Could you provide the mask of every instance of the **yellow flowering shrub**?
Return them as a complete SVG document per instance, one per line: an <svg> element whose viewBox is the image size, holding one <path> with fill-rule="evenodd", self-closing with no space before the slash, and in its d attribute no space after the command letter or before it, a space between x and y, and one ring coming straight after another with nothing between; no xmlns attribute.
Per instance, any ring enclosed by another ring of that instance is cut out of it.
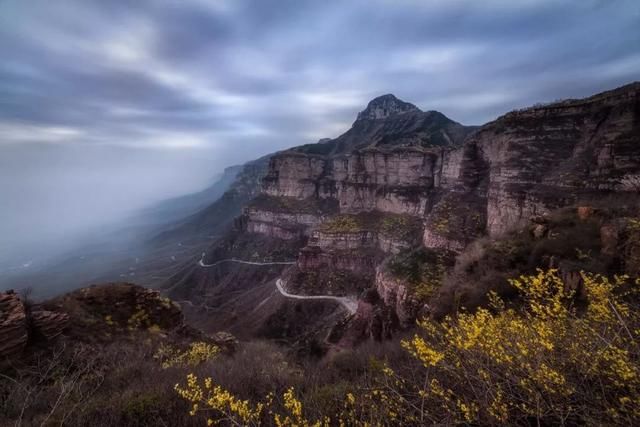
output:
<svg viewBox="0 0 640 427"><path fill-rule="evenodd" d="M202 382L190 374L185 386L176 385L177 392L192 405L192 413L208 411L210 425L223 421L235 425L315 426L442 425L472 424L549 425L583 424L588 425L638 425L640 421L640 377L638 340L640 333L640 312L633 305L640 281L621 277L608 278L598 275L582 273L583 288L579 294L565 285L555 270L539 271L536 275L520 277L511 281L519 296L517 302L509 304L494 294L489 295L490 305L473 313L463 312L439 322L420 321L420 333L401 343L413 358L414 366L393 369L385 363L374 361L366 379L345 393L340 409L309 420L302 402L290 388L277 400L273 393L257 403L239 399L207 378Z"/></svg>
<svg viewBox="0 0 640 427"><path fill-rule="evenodd" d="M213 359L221 352L218 346L204 342L192 342L187 349L183 351L167 345L161 345L155 353L154 358L160 361L164 369L177 366L196 366L206 361Z"/></svg>
<svg viewBox="0 0 640 427"><path fill-rule="evenodd" d="M492 294L490 308L471 313L462 313L439 324L428 321L422 322L422 332L403 344L423 365L425 378L438 378L438 387L418 385L425 407L445 409L439 415L433 412L431 421L464 422L490 424L507 422L524 424L533 419L553 424L572 422L620 424L630 425L638 422L640 415L640 371L638 365L638 314L625 299L636 290L638 283L630 284L627 277L606 278L598 275L582 274L586 303L580 304L573 290L567 288L554 269L512 280L512 284L519 292L522 302L519 308L507 308L505 302ZM450 401L454 395L457 400L454 406Z"/></svg>
<svg viewBox="0 0 640 427"><path fill-rule="evenodd" d="M137 311L133 313L130 317L127 322L128 326L126 327L130 330L133 330L150 326L150 319L149 315L141 305L137 305L136 308Z"/></svg>
<svg viewBox="0 0 640 427"><path fill-rule="evenodd" d="M283 412L274 411L274 397L271 393L266 396L263 402L253 404L247 400L241 400L225 389L218 385L214 384L212 378L207 378L201 381L193 374L188 374L186 386L175 385L176 392L191 404L190 416L194 416L199 411L208 412L207 425L217 425L223 423L239 426L275 425L279 427L330 427L332 418L326 417L319 420L311 421L304 416L302 403L297 398L292 387L282 394ZM340 425L346 425L344 421L340 421ZM346 401L350 402L349 396Z"/></svg>

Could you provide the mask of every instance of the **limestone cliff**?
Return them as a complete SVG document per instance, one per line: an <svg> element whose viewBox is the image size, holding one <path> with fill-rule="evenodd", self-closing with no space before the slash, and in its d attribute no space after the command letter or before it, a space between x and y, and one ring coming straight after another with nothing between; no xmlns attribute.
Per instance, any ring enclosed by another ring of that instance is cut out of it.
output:
<svg viewBox="0 0 640 427"><path fill-rule="evenodd" d="M460 191L480 196L479 211L486 217L484 226L489 235L501 234L532 217L569 204L588 204L609 195L619 194L618 200L633 197L629 202L634 202L639 189L637 182L640 171L640 84L636 83L582 100L571 100L512 112L484 126L467 139L462 150L463 158L457 180Z"/></svg>
<svg viewBox="0 0 640 427"><path fill-rule="evenodd" d="M271 158L268 172L263 181L263 192L274 197L289 197L301 200L329 199L337 201L341 214L375 210L427 218L424 245L460 250L470 241L482 234L497 235L516 226L531 217L565 205L588 201L606 194L637 194L640 169L638 116L640 108L640 84L636 83L582 100L569 100L512 112L476 130L463 141L455 135L465 135L472 131L435 112L424 113L413 106L386 95L371 102L346 134L323 144L328 153L320 154L305 146L280 153ZM432 129L427 137L424 128ZM404 127L409 119L413 125Z"/></svg>

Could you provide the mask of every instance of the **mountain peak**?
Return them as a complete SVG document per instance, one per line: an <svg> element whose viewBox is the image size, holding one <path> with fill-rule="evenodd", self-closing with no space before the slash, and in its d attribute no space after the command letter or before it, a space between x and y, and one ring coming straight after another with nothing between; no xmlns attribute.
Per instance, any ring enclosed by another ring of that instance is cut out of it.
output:
<svg viewBox="0 0 640 427"><path fill-rule="evenodd" d="M364 110L357 115L357 120L372 120L385 118L394 115L403 114L409 112L418 112L422 111L414 105L403 101L399 99L392 94L387 94L375 98L369 102L365 110Z"/></svg>

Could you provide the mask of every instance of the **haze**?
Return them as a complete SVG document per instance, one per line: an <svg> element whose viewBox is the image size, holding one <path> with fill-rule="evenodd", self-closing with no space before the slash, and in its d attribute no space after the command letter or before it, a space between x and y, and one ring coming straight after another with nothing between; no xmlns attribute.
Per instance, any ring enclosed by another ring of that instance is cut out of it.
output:
<svg viewBox="0 0 640 427"><path fill-rule="evenodd" d="M287 147L341 134L371 97L390 92L425 109L436 109L465 124L481 124L511 109L563 97L582 97L638 79L640 64L640 3L636 1L383 1L144 1L43 1L3 0L0 9L0 257L49 241L63 244L92 227L111 223L157 200L203 188L224 168Z"/></svg>

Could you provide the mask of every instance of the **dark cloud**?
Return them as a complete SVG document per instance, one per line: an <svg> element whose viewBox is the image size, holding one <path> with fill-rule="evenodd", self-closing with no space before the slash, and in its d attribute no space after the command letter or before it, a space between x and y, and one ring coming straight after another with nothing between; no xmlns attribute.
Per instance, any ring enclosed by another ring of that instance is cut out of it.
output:
<svg viewBox="0 0 640 427"><path fill-rule="evenodd" d="M265 146L283 139L282 133L299 127L294 123L305 122L317 126L302 133L320 133L324 124L330 130L338 112L352 115L376 93L394 92L426 108L446 108L461 122L482 123L504 110L541 100L541 94L554 98L587 94L594 89L622 83L638 75L639 9L636 1L528 1L522 2L424 1L320 2L312 1L128 2L57 2L36 7L12 0L0 4L6 25L0 43L0 51L7 62L0 66L1 119L80 127L91 133L94 126L108 133L104 123L113 113L128 123L133 120L160 131L173 127L176 131L200 133L232 128L240 135L244 124L248 136L261 129L272 134ZM338 119L347 123L351 116Z"/></svg>
<svg viewBox="0 0 640 427"><path fill-rule="evenodd" d="M290 146L340 134L373 96L390 92L425 109L438 109L461 123L480 124L514 108L559 98L584 96L638 79L640 75L640 3L636 0L603 1L599 0L393 0L313 1L309 0L127 1L75 0L42 1L0 0L0 144L4 163L14 165L0 188L0 197L42 197L42 191L34 191L33 168L37 162L40 177L47 174L47 162L36 153L45 152L65 168L49 168L50 183L64 170L86 173L83 164L91 164L94 185L100 185L105 198L123 193L112 173L128 181L133 195L125 205L132 208L164 195L165 184L155 189L145 184L150 175L157 179L170 168L181 169L184 178L171 188L174 193L204 184L220 168ZM130 159L139 163L137 175ZM73 180L59 178L68 187ZM139 196L142 188L149 196Z"/></svg>

